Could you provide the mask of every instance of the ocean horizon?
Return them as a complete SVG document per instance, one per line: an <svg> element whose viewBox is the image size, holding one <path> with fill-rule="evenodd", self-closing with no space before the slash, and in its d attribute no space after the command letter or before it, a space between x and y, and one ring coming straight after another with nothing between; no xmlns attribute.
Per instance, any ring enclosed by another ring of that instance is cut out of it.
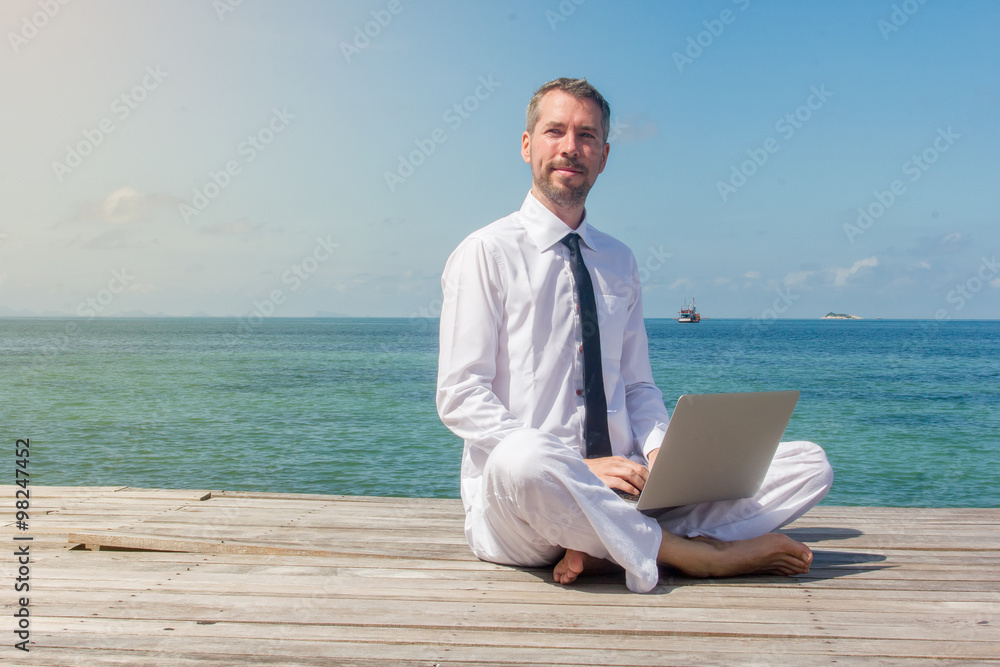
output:
<svg viewBox="0 0 1000 667"><path fill-rule="evenodd" d="M6 439L31 438L32 485L127 486L456 498L462 443L438 420L434 403L437 354L437 319L421 317L345 317L243 318L239 317L80 317L0 317L0 353L6 370L2 393ZM670 411L681 393L798 389L802 394L784 438L813 440L825 447L837 478L825 504L951 507L1000 507L1000 320L862 320L704 318L698 325L653 318L646 320L654 376Z"/></svg>

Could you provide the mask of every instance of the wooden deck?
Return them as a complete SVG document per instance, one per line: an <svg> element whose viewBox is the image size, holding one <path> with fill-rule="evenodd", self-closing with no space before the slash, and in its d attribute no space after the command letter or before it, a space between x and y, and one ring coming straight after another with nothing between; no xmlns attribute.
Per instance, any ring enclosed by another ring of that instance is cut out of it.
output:
<svg viewBox="0 0 1000 667"><path fill-rule="evenodd" d="M571 588L552 584L548 571L503 567L477 561L465 545L460 501L118 488L32 487L29 531L17 531L9 511L2 565L3 644L0 662L23 665L501 665L828 664L911 664L1000 663L1000 509L906 509L819 507L786 530L815 548L815 565L810 575L792 578L761 576L695 581L664 570L659 588L647 596L627 592L622 574L587 577ZM12 617L21 594L30 596L30 653L15 650ZM30 593L14 593L17 562L12 546L30 544ZM3 488L12 507L15 487Z"/></svg>

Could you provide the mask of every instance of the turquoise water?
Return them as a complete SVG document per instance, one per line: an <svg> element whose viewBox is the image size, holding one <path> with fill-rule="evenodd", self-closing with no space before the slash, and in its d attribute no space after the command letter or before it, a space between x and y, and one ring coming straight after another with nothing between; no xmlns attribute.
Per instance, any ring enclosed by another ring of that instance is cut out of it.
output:
<svg viewBox="0 0 1000 667"><path fill-rule="evenodd" d="M434 404L437 343L437 321L424 319L270 319L248 329L229 319L0 319L0 357L4 370L0 400L2 439L31 438L31 482L40 485L108 485L457 498L461 442L439 423ZM654 374L670 409L681 393L799 388L802 394L785 439L810 439L824 445L838 476L826 504L959 507L1000 505L1000 322L706 320L694 326L667 320L647 321Z"/></svg>

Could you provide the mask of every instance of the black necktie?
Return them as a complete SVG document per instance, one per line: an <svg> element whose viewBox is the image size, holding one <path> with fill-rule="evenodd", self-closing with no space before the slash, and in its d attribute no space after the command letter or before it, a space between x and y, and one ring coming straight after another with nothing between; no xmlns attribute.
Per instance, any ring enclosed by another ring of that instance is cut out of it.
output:
<svg viewBox="0 0 1000 667"><path fill-rule="evenodd" d="M607 417L607 403L604 389L598 315L592 281L588 270L582 258L579 245L580 238L578 234L572 232L561 240L570 249L570 256L580 310L583 338L582 346L583 352L585 410L585 423L584 432L587 459L612 456Z"/></svg>

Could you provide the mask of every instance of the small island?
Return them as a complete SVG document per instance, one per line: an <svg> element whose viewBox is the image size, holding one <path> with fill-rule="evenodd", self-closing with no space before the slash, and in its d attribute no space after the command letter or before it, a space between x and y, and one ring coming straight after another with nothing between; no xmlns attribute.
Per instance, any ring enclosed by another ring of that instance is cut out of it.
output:
<svg viewBox="0 0 1000 667"><path fill-rule="evenodd" d="M846 314L830 312L820 319L831 319L854 320L860 320L864 318L858 316L850 314Z"/></svg>

